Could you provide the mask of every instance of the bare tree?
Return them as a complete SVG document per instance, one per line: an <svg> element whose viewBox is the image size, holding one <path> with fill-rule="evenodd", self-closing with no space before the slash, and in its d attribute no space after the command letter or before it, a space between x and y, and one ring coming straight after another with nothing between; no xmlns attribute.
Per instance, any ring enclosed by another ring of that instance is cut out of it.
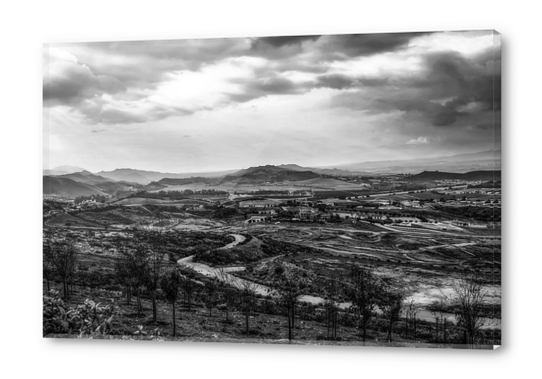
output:
<svg viewBox="0 0 542 379"><path fill-rule="evenodd" d="M295 327L295 315L296 305L298 302L301 295L300 284L299 280L291 274L289 274L284 270L282 270L282 274L278 282L278 286L275 293L280 306L281 305L286 309L288 322L288 336L289 340L293 339L292 331Z"/></svg>
<svg viewBox="0 0 542 379"><path fill-rule="evenodd" d="M73 241L63 240L53 240L51 243L50 249L47 253L47 259L49 267L51 267L53 272L62 280L63 288L63 294L65 298L69 298L69 291L68 287L74 276L76 271L78 260L78 250Z"/></svg>
<svg viewBox="0 0 542 379"><path fill-rule="evenodd" d="M130 264L129 251L125 245L119 243L116 248L117 250L118 256L115 262L115 272L118 283L124 286L126 293L126 301L129 306L131 302L131 296L134 283L134 279L131 272L130 268Z"/></svg>
<svg viewBox="0 0 542 379"><path fill-rule="evenodd" d="M480 280L474 274L463 274L461 278L452 285L453 293L447 298L455 314L457 325L463 329L465 334L465 342L469 347L474 348L477 338L484 323L483 312L485 299L487 295Z"/></svg>
<svg viewBox="0 0 542 379"><path fill-rule="evenodd" d="M146 282L147 287L151 292L152 296L153 318L153 323L156 324L157 320L157 304L156 299L157 291L159 287L160 281L164 266L164 258L165 254L162 249L158 246L154 246L152 250L148 250L148 267L147 284Z"/></svg>
<svg viewBox="0 0 542 379"><path fill-rule="evenodd" d="M132 282L133 287L136 291L138 299L138 316L142 315L141 291L143 286L148 283L149 269L149 251L144 245L138 244L134 250L126 251L124 256L127 261L127 265Z"/></svg>
<svg viewBox="0 0 542 379"><path fill-rule="evenodd" d="M415 304L413 298L405 305L405 338L411 338L416 339L417 329L417 315L419 311L418 306Z"/></svg>
<svg viewBox="0 0 542 379"><path fill-rule="evenodd" d="M208 279L204 284L204 290L203 288L205 299L205 303L209 311L209 317L213 316L212 315L212 310L216 305L218 301L219 290L219 286L216 278Z"/></svg>
<svg viewBox="0 0 542 379"><path fill-rule="evenodd" d="M175 312L176 304L178 298L181 282L181 277L177 269L173 268L168 270L162 277L160 281L160 287L164 293L167 301L172 305L173 337L177 336L176 335L176 316Z"/></svg>
<svg viewBox="0 0 542 379"><path fill-rule="evenodd" d="M441 299L439 302L433 302L432 307L431 313L435 318L435 340L437 343L441 341L445 343L447 342L447 327L448 321L445 313L446 306L445 301Z"/></svg>
<svg viewBox="0 0 542 379"><path fill-rule="evenodd" d="M335 299L338 293L338 286L337 281L333 279L330 283L327 292L327 296L324 305L326 312L326 316L327 338L329 339L331 338L336 339L337 335L338 313L339 309L338 305Z"/></svg>
<svg viewBox="0 0 542 379"><path fill-rule="evenodd" d="M219 289L221 299L224 303L226 314L226 322L230 322L229 317L230 310L234 308L237 304L238 294L236 288L239 288L234 283L236 282L231 275L226 272L222 267L218 273L218 277L220 282Z"/></svg>
<svg viewBox="0 0 542 379"><path fill-rule="evenodd" d="M43 276L46 280L47 285L47 289L48 293L51 289L50 284L51 279L52 279L54 274L53 257L54 252L52 244L52 234L45 234L43 242Z"/></svg>
<svg viewBox="0 0 542 379"><path fill-rule="evenodd" d="M362 336L364 343L366 340L368 324L375 314L378 300L378 297L382 290L381 282L378 277L375 276L371 270L355 265L351 270L350 281L346 291L352 302L353 307L360 317L360 326L362 330Z"/></svg>
<svg viewBox="0 0 542 379"><path fill-rule="evenodd" d="M381 295L379 303L379 307L382 313L383 317L387 319L388 323L388 337L387 335L388 342L392 342L392 338L393 326L395 322L399 321L403 305L404 298L405 296L402 292L389 289L385 289Z"/></svg>
<svg viewBox="0 0 542 379"><path fill-rule="evenodd" d="M245 314L246 326L246 334L249 335L249 319L250 313L254 310L256 303L256 291L257 285L254 283L247 280L243 280L238 283L240 291L240 295L239 304L241 311Z"/></svg>
<svg viewBox="0 0 542 379"><path fill-rule="evenodd" d="M197 288L196 283L193 282L192 279L185 275L181 275L181 286L183 290L185 297L185 301L188 305L188 310L190 311L191 310L192 300L195 292Z"/></svg>

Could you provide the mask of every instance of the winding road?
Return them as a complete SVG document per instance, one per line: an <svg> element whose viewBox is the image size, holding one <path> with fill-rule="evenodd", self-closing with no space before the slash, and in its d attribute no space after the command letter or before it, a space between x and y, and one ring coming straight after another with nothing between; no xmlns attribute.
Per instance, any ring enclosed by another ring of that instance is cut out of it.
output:
<svg viewBox="0 0 542 379"><path fill-rule="evenodd" d="M201 274L210 277L214 277L239 289L249 286L258 294L266 296L269 295L273 296L274 291L269 287L244 279L229 274L229 272L244 271L245 267L214 268L205 264L193 261L194 255L177 260L177 264L188 267ZM325 299L321 297L309 295L302 295L298 301L314 304L324 303ZM219 249L230 249L236 246L240 243L246 240L246 237L238 234L229 234L235 238L235 240ZM484 324L483 329L492 327L500 330L500 319L484 319ZM427 321L434 321L435 316L426 310L421 310L418 314L419 319ZM350 302L337 303L340 309L346 309L352 306ZM455 316L452 314L442 314L450 321L455 321ZM458 245L471 245L469 244L455 244ZM432 248L441 247L439 246L433 246Z"/></svg>
<svg viewBox="0 0 542 379"><path fill-rule="evenodd" d="M215 277L222 281L226 282L235 287L241 289L247 286L251 286L256 293L260 295L273 295L273 290L269 287L244 279L229 274L229 272L243 271L246 267L215 268L202 263L195 262L193 261L194 255L180 259L176 262L179 264L188 267L201 274L210 277ZM324 303L325 299L320 297L308 295L302 295L299 299L299 301L314 304ZM229 234L235 238L235 241L224 246L219 249L231 249L246 239L244 236L236 234ZM339 306L344 309L350 306L350 303L340 303Z"/></svg>

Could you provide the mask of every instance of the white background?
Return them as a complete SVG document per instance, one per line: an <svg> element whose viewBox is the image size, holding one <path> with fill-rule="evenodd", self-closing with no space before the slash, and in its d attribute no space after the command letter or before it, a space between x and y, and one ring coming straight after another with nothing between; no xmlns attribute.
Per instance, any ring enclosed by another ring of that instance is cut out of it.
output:
<svg viewBox="0 0 542 379"><path fill-rule="evenodd" d="M540 145L540 51L540 13L533 2L507 1L346 1L179 1L51 1L6 1L1 6L0 105L2 171L0 220L1 225L0 372L1 377L55 378L140 377L213 377L225 378L330 377L473 378L537 377L541 374L538 346L541 303L539 227ZM46 340L41 338L41 155L42 43L54 42L188 38L442 30L462 30L466 29L495 29L503 34L503 169L504 173L503 288L503 347L495 351L466 351L293 346L164 343L109 341Z"/></svg>

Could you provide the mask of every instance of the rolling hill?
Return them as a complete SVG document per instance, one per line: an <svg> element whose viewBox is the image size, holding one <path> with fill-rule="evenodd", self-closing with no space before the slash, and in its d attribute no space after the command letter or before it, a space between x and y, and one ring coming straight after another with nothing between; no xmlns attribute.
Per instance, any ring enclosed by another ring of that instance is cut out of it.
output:
<svg viewBox="0 0 542 379"><path fill-rule="evenodd" d="M56 176L57 178L61 178L70 179L82 183L93 185L100 183L115 182L115 181L109 178L105 178L105 177L93 174L90 172L85 170L80 172L62 175Z"/></svg>
<svg viewBox="0 0 542 379"><path fill-rule="evenodd" d="M328 178L317 177L319 178L315 178L306 180L299 181L295 184L302 186L308 186L318 188L322 188L333 189L341 187L359 188L359 185L354 184L346 182L341 180Z"/></svg>
<svg viewBox="0 0 542 379"><path fill-rule="evenodd" d="M158 183L162 185L168 186L177 185L183 185L195 183L213 184L218 182L218 180L217 179L201 177L192 177L190 178L177 178L179 179L171 178L164 178L157 182Z"/></svg>
<svg viewBox="0 0 542 379"><path fill-rule="evenodd" d="M146 191L170 190L170 187L180 186L193 184L206 185L213 185L219 183L219 179L215 178L194 177L190 178L165 178L158 181L154 181L140 188Z"/></svg>
<svg viewBox="0 0 542 379"><path fill-rule="evenodd" d="M300 171L296 170L294 171L281 167L270 165L265 166L251 167L247 169L244 169L223 178L220 182L221 183L252 184L260 184L268 182L271 183L291 181L302 181L320 177L320 175L311 171Z"/></svg>
<svg viewBox="0 0 542 379"><path fill-rule="evenodd" d="M105 195L105 192L91 185L78 182L68 178L62 178L51 176L43 176L43 194L50 195L56 195L64 197L73 198L80 196Z"/></svg>

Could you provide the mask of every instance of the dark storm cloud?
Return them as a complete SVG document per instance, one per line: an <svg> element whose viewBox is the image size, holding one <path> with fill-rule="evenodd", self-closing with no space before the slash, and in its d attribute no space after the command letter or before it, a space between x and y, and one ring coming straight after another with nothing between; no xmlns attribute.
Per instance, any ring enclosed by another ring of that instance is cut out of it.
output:
<svg viewBox="0 0 542 379"><path fill-rule="evenodd" d="M43 98L45 107L58 104L76 104L84 99L107 93L113 94L126 90L120 81L113 77L102 75L95 75L88 67L72 62L57 62L53 64L52 69L44 79L43 90Z"/></svg>
<svg viewBox="0 0 542 379"><path fill-rule="evenodd" d="M376 54L396 51L407 47L410 41L414 38L423 36L432 33L390 33L386 34L361 34L339 35L310 36L267 37L252 39L251 53L273 59L293 57L303 54L311 54L309 60L313 63L349 59L355 57L375 55Z"/></svg>
<svg viewBox="0 0 542 379"><path fill-rule="evenodd" d="M483 87L478 94L479 100L484 102L487 106L488 109L501 110L501 62L500 49L488 49L475 57L474 62L477 66L484 69L484 77L477 78L477 85L479 81L483 81Z"/></svg>
<svg viewBox="0 0 542 379"><path fill-rule="evenodd" d="M114 109L96 98L106 94L125 101L137 101L138 96L143 98L156 89L160 84L168 80L170 72L199 71L226 58L247 57L267 58L269 66L256 73L258 79L243 84L240 92L230 96L229 101L242 102L268 95L302 93L313 88L325 87L341 89L350 87L355 79L339 74L325 74L328 69L326 60L349 56L366 55L399 48L419 33L399 34L339 36L301 36L267 37L248 39L220 39L88 43L74 45L79 62L56 62L58 74L47 75L43 85L44 106L68 105L80 110L83 115L93 122L114 123L142 122L165 118L173 115L190 113L183 110L156 107L146 118L141 114L125 109ZM278 75L287 71L297 71L309 73L321 73L314 85L295 86L291 81Z"/></svg>
<svg viewBox="0 0 542 379"><path fill-rule="evenodd" d="M333 105L375 113L385 113L395 111L414 112L422 116L426 120L427 124L436 127L453 127L461 117L472 117L465 109L471 103L475 112L500 109L500 71L492 68L493 62L490 54L486 52L469 60L456 52L430 53L424 57L424 70L417 75L409 77L387 78L380 81L373 82L374 86L367 91L340 94L331 101ZM361 78L360 82L367 85L371 81Z"/></svg>
<svg viewBox="0 0 542 379"><path fill-rule="evenodd" d="M254 80L243 82L242 93L236 94L229 94L230 99L237 102L244 102L261 97L272 95L280 95L291 94L299 92L300 90L293 82L288 79L274 75Z"/></svg>
<svg viewBox="0 0 542 379"><path fill-rule="evenodd" d="M378 54L397 52L402 55L412 40L432 33L390 33L377 34L269 37L258 38L92 43L74 45L77 62L55 62L50 66L57 69L44 78L43 94L45 106L66 105L78 110L93 123L138 123L162 119L175 115L187 115L199 110L225 106L230 103L243 102L269 95L302 94L314 89L328 88L343 92L333 98L330 104L374 114L400 111L430 127L447 128L463 125L462 121L472 119L474 113L500 108L500 60L495 60L492 48L468 58L456 52L447 51L438 53L416 52L422 60L421 72L396 73L392 71L371 76L339 73L341 68L330 69L338 61L360 61ZM184 105L187 109L177 106L175 101L155 102L165 97L153 96L163 83L174 79L179 72L201 73L214 65L219 66L227 61L233 69L240 68L251 74L224 80L237 84L237 89L215 89L221 96L216 103L203 106ZM289 79L292 72L305 74L310 80L294 83ZM248 60L258 61L252 67L242 62ZM385 61L394 54L383 54ZM474 110L465 110L475 102ZM486 125L482 119L475 125Z"/></svg>
<svg viewBox="0 0 542 379"><path fill-rule="evenodd" d="M44 78L43 89L43 103L45 107L53 107L59 105L65 105L76 109L92 123L105 123L118 124L137 123L166 118L175 114L188 114L192 112L176 107L168 107L152 106L143 114L135 107L132 111L112 108L109 100L105 100L102 95L114 96L118 99L125 102L133 102L146 99L148 95L136 93L127 93L127 83L123 83L114 76L97 74L87 65L71 60L55 60L47 66Z"/></svg>
<svg viewBox="0 0 542 379"><path fill-rule="evenodd" d="M178 40L123 42L105 42L59 45L60 48L68 50L73 46L77 54L78 62L61 60L53 61L45 72L43 90L44 106L68 105L78 110L93 123L123 123L142 122L161 119L176 115L186 115L192 112L174 107L167 108L156 106L144 116L134 111L107 108L104 101L95 98L104 94L113 95L118 99L131 102L144 99L162 82L166 80L169 73L182 70L198 70L204 65L208 65L227 57L238 56L251 45L247 42L240 39L209 39L207 40ZM128 90L133 90L128 94L124 94Z"/></svg>
<svg viewBox="0 0 542 379"><path fill-rule="evenodd" d="M283 66L287 66L290 64L296 64L295 59L297 57L301 54L305 53L304 44L313 42L318 40L321 36L288 36L284 37L267 37L255 38L250 40L250 49L245 53L248 55L275 60L279 59L283 61ZM294 60L289 61L289 58L294 58ZM312 46L311 44L310 50L312 50Z"/></svg>
<svg viewBox="0 0 542 379"><path fill-rule="evenodd" d="M500 66L500 62L493 61L489 54L485 53L470 60L463 57L457 53L441 53L427 56L426 61L428 71L426 75L419 79L412 81L412 85L425 90L426 96L436 98L448 97L453 99L445 103L440 112L433 117L433 126L446 126L453 125L458 116L462 113L459 109L470 103L478 103L482 110L499 110L501 101L500 88L501 79L500 70L493 70L492 65L496 62ZM487 65L491 60L491 66Z"/></svg>
<svg viewBox="0 0 542 379"><path fill-rule="evenodd" d="M294 36L264 37L256 38L252 40L252 48L256 49L263 44L272 46L276 48L293 45L298 45L305 41L314 41L320 38L320 35L311 35L307 36Z"/></svg>
<svg viewBox="0 0 542 379"><path fill-rule="evenodd" d="M439 127L443 127L448 126L455 124L458 118L462 116L466 116L467 113L459 111L460 107L467 105L467 100L460 98L455 98L452 100L447 102L442 106L440 106L437 112L431 117L432 121L432 125Z"/></svg>
<svg viewBox="0 0 542 379"><path fill-rule="evenodd" d="M350 77L346 75L340 74L332 74L328 75L322 75L317 78L317 83L318 81L317 87L326 87L336 89L341 89L346 88L350 86L355 82L355 78Z"/></svg>
<svg viewBox="0 0 542 379"><path fill-rule="evenodd" d="M368 87L380 87L385 86L389 84L389 78L369 78L361 77L363 78L359 78L359 81L363 86Z"/></svg>
<svg viewBox="0 0 542 379"><path fill-rule="evenodd" d="M248 87L259 91L264 92L267 94L282 94L291 93L295 87L293 83L289 80L285 78L275 77L270 78L256 80L252 86Z"/></svg>
<svg viewBox="0 0 542 379"><path fill-rule="evenodd" d="M175 115L187 115L193 113L180 107L163 107L152 104L142 104L141 107L133 107L128 109L124 109L112 107L109 101L99 97L84 100L75 106L84 117L93 124L103 123L101 124L126 124L160 120Z"/></svg>
<svg viewBox="0 0 542 379"><path fill-rule="evenodd" d="M247 39L203 39L199 40L175 40L90 43L85 45L95 53L116 57L123 63L119 65L115 59L110 62L100 59L94 60L90 56L86 62L95 72L110 75L114 75L124 82L143 84L151 84L162 80L164 74L172 71L189 70L194 71L200 69L204 65L212 64L225 58L243 56L250 45Z"/></svg>
<svg viewBox="0 0 542 379"><path fill-rule="evenodd" d="M485 122L475 125L476 130L477 129L484 130L491 130L495 128L495 123L491 122Z"/></svg>
<svg viewBox="0 0 542 379"><path fill-rule="evenodd" d="M328 36L322 44L321 49L323 55L330 59L344 59L363 56L368 56L376 54L396 51L407 47L410 41L414 38L426 35L431 33L391 33L387 34L360 34L342 35Z"/></svg>
<svg viewBox="0 0 542 379"><path fill-rule="evenodd" d="M134 41L126 42L110 42L89 44L89 46L97 46L106 51L113 51L128 56L146 56L155 58L161 60L178 60L186 62L205 62L209 63L215 60L234 55L236 51L239 51L243 47L242 39L234 38L230 39L220 38L215 39L183 40Z"/></svg>

